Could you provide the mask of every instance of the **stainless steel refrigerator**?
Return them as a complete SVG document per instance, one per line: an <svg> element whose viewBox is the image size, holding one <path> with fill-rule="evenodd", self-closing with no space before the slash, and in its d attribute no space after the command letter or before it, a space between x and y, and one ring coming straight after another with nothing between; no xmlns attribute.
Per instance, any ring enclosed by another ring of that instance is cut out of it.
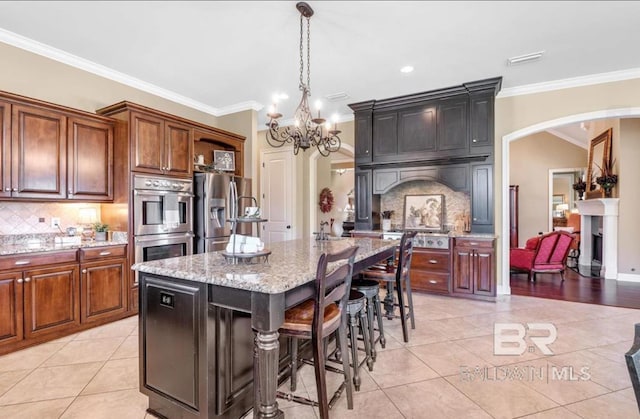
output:
<svg viewBox="0 0 640 419"><path fill-rule="evenodd" d="M194 177L194 230L195 236L194 253L203 253L224 250L229 240L232 225L228 220L237 216L243 215L247 206L254 206L252 199L238 199L238 197L251 197L251 180L229 174L207 173L196 173ZM239 223L237 229L237 234L252 235L253 223Z"/></svg>

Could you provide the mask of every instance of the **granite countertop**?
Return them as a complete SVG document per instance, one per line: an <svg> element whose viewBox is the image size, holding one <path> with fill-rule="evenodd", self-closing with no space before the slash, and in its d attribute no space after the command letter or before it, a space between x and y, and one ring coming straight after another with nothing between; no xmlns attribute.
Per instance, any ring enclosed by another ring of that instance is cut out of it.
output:
<svg viewBox="0 0 640 419"><path fill-rule="evenodd" d="M220 252L214 252L139 263L132 265L133 270L198 282L272 294L277 294L314 280L320 255L325 252L333 253L355 245L360 246L356 256L356 261L360 260L379 252L397 246L393 242L367 238L341 238L327 241L317 241L313 239L303 239L274 243L268 246L271 253L267 263L245 263L236 265L229 263Z"/></svg>
<svg viewBox="0 0 640 419"><path fill-rule="evenodd" d="M56 242L56 237L62 237L49 234L38 235L0 236L0 256L57 251L96 247L111 246L127 244L126 233L123 235L114 235L112 240L108 241L82 241L71 243L62 243Z"/></svg>
<svg viewBox="0 0 640 419"><path fill-rule="evenodd" d="M422 235L426 236L433 235L446 235L453 238L459 237L460 238L467 238L490 239L494 239L498 237L497 235L493 234L482 233L460 232L456 232L452 231L448 233L431 233L424 231L418 231L418 235ZM381 234L386 231L380 230L352 230L352 232L359 233L377 233ZM387 232L394 233L402 233L402 230L391 230Z"/></svg>

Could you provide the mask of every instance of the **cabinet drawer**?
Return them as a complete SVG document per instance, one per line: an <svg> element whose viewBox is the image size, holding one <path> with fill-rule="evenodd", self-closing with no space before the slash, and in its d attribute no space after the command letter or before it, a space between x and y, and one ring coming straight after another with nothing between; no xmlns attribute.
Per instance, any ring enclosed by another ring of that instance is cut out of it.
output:
<svg viewBox="0 0 640 419"><path fill-rule="evenodd" d="M85 248L81 249L80 254L81 261L110 258L117 257L124 257L126 254L126 245L119 245L115 246L110 246L91 248Z"/></svg>
<svg viewBox="0 0 640 419"><path fill-rule="evenodd" d="M418 249L415 249L412 257L411 266L412 270L418 270L442 272L449 272L450 268L450 257L448 251L426 251Z"/></svg>
<svg viewBox="0 0 640 419"><path fill-rule="evenodd" d="M494 248L494 239L484 239L462 238L455 238L455 246L460 246L476 248Z"/></svg>
<svg viewBox="0 0 640 419"><path fill-rule="evenodd" d="M72 262L77 262L77 250L69 250L69 251L37 253L31 253L7 256L0 257L0 270L15 270L30 269L31 267L52 264L56 264Z"/></svg>
<svg viewBox="0 0 640 419"><path fill-rule="evenodd" d="M449 292L449 279L450 277L448 273L418 271L417 271L412 270L410 278L411 278L411 285L412 289L426 291L430 292L447 293Z"/></svg>
<svg viewBox="0 0 640 419"><path fill-rule="evenodd" d="M382 239L382 233L372 232L364 232L352 231L351 233L351 237L356 238L371 238Z"/></svg>

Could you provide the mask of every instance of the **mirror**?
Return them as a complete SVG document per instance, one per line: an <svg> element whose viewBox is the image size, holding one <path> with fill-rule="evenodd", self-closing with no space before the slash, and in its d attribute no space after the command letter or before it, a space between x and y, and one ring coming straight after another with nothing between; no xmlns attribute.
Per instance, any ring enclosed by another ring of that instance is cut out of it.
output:
<svg viewBox="0 0 640 419"><path fill-rule="evenodd" d="M587 171L587 185L586 198L593 198L603 196L603 192L597 183L595 183L595 178L599 176L601 171L598 166L603 167L610 162L611 145L612 137L612 129L610 128L590 141L589 160Z"/></svg>

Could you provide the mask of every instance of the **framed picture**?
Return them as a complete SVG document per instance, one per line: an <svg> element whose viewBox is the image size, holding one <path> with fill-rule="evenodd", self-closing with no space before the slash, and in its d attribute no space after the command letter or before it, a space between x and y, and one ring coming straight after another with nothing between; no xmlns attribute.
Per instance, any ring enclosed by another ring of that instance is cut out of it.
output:
<svg viewBox="0 0 640 419"><path fill-rule="evenodd" d="M233 151L213 150L213 158L214 166L215 170L226 171L235 171L235 154Z"/></svg>
<svg viewBox="0 0 640 419"><path fill-rule="evenodd" d="M413 230L438 231L442 231L444 222L444 208L445 206L443 194L425 194L421 195L405 195L403 218L403 225L404 229Z"/></svg>

